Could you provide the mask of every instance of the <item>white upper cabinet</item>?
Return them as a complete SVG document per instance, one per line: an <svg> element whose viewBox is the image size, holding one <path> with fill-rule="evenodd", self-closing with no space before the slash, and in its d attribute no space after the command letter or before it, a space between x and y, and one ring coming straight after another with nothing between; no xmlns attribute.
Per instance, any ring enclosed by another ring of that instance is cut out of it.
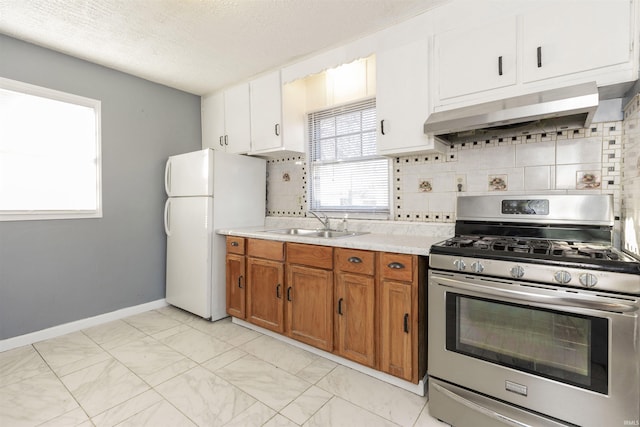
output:
<svg viewBox="0 0 640 427"><path fill-rule="evenodd" d="M279 70L250 81L252 154L270 150L275 150L281 148L282 144L282 89Z"/></svg>
<svg viewBox="0 0 640 427"><path fill-rule="evenodd" d="M260 77L250 82L251 132L251 150L249 154L268 156L283 154L288 151L303 152L303 144L304 132L299 111L304 110L304 94L298 92L298 85L287 85L284 89L281 82L280 71L276 71ZM298 96L303 96L299 100Z"/></svg>
<svg viewBox="0 0 640 427"><path fill-rule="evenodd" d="M631 3L626 0L611 0L607 1L556 2L552 11L542 9L523 14L522 32L523 42L523 81L528 82L628 63L631 55Z"/></svg>
<svg viewBox="0 0 640 427"><path fill-rule="evenodd" d="M250 129L249 86L247 82L230 88L222 92L202 98L202 130L203 148L208 148L240 154L247 153L250 149L251 140Z"/></svg>
<svg viewBox="0 0 640 427"><path fill-rule="evenodd" d="M435 110L464 106L554 88L593 81L602 86L633 81L638 78L638 49L633 42L638 36L633 12L637 2L628 0L586 1L531 2L513 3L511 12L498 21L479 21L478 25L444 30L434 35L434 69L432 86Z"/></svg>
<svg viewBox="0 0 640 427"><path fill-rule="evenodd" d="M436 36L434 40L436 72L439 77L439 84L437 88L440 100L484 91L499 88L516 84L516 20L514 16L513 18L471 29L467 28L447 32Z"/></svg>
<svg viewBox="0 0 640 427"><path fill-rule="evenodd" d="M379 155L393 155L444 150L445 146L426 136L423 131L423 124L429 113L429 85L428 74L429 70L428 39L425 38L394 48L378 52L376 56L376 106L378 122L377 151Z"/></svg>

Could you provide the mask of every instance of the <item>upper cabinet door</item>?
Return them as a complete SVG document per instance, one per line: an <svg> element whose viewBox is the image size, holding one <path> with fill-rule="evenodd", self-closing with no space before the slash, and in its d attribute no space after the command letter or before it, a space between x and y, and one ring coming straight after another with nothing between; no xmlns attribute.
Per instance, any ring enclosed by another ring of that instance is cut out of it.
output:
<svg viewBox="0 0 640 427"><path fill-rule="evenodd" d="M436 35L434 41L438 96L440 100L508 86L516 84L517 26L515 17L473 29L465 28Z"/></svg>
<svg viewBox="0 0 640 427"><path fill-rule="evenodd" d="M226 136L224 142L227 152L239 154L247 153L251 149L250 108L249 83L245 83L233 87L225 91L224 97L225 115L225 122Z"/></svg>
<svg viewBox="0 0 640 427"><path fill-rule="evenodd" d="M281 121L282 113L282 94L280 72L277 71L258 78L250 82L251 128L252 152L258 152L273 149L279 149L282 145L282 125Z"/></svg>
<svg viewBox="0 0 640 427"><path fill-rule="evenodd" d="M544 8L526 13L523 17L523 81L528 82L611 66L629 62L631 50L631 3L627 0L608 0L604 1L558 2L551 9Z"/></svg>
<svg viewBox="0 0 640 427"><path fill-rule="evenodd" d="M225 150L224 142L225 130L225 119L224 96L223 91L215 94L201 98L201 111L202 133L202 149L211 148L215 150Z"/></svg>
<svg viewBox="0 0 640 427"><path fill-rule="evenodd" d="M433 148L433 138L429 139L423 132L423 124L429 114L428 39L423 39L398 47L376 53L376 106L378 123L377 146L377 152L381 155L389 155L421 151L427 151Z"/></svg>

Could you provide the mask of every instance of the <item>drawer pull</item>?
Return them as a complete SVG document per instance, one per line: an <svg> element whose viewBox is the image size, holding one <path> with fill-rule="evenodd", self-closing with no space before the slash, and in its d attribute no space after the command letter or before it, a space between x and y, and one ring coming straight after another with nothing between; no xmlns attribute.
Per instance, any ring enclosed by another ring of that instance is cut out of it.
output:
<svg viewBox="0 0 640 427"><path fill-rule="evenodd" d="M393 262L388 264L388 267L392 269L403 269L405 268L404 264L397 262Z"/></svg>
<svg viewBox="0 0 640 427"><path fill-rule="evenodd" d="M405 333L409 333L409 327L408 323L409 319L409 314L407 313L405 313L403 321L404 325L404 331Z"/></svg>
<svg viewBox="0 0 640 427"><path fill-rule="evenodd" d="M243 277L241 274L238 278L238 288L243 288L242 281L243 281Z"/></svg>
<svg viewBox="0 0 640 427"><path fill-rule="evenodd" d="M279 300L281 297L280 291L281 287L281 284L277 284L276 289L276 296Z"/></svg>
<svg viewBox="0 0 640 427"><path fill-rule="evenodd" d="M240 244L236 241L232 241L231 244L231 246L236 247L240 246L238 245Z"/></svg>
<svg viewBox="0 0 640 427"><path fill-rule="evenodd" d="M338 301L338 313L339 315L343 315L342 308L343 297L342 299L341 297Z"/></svg>
<svg viewBox="0 0 640 427"><path fill-rule="evenodd" d="M499 76L502 76L503 74L503 57L501 56L499 56L498 61L498 72Z"/></svg>
<svg viewBox="0 0 640 427"><path fill-rule="evenodd" d="M362 259L354 256L355 257L350 257L348 258L348 262L353 263L362 263Z"/></svg>
<svg viewBox="0 0 640 427"><path fill-rule="evenodd" d="M292 287L288 287L287 290L287 301L292 301L291 296L291 291Z"/></svg>

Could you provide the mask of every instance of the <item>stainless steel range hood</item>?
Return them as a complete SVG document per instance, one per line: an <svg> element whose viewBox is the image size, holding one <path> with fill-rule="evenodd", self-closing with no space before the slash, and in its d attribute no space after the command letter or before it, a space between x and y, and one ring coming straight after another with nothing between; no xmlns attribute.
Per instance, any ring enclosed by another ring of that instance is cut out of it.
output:
<svg viewBox="0 0 640 427"><path fill-rule="evenodd" d="M595 81L568 87L529 94L431 114L424 124L424 132L449 143L463 142L473 139L488 139L508 135L513 136L581 128L589 126L599 103L598 89Z"/></svg>

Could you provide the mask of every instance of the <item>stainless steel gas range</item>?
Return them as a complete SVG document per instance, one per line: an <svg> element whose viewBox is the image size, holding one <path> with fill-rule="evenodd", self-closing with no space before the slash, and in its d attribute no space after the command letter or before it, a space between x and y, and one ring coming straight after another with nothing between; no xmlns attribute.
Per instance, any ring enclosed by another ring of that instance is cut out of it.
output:
<svg viewBox="0 0 640 427"><path fill-rule="evenodd" d="M640 425L640 262L612 247L613 214L610 195L570 195L528 196L487 196L459 197L455 237L431 247L428 289L428 362L430 414L454 426L545 426L572 425L602 427Z"/></svg>

